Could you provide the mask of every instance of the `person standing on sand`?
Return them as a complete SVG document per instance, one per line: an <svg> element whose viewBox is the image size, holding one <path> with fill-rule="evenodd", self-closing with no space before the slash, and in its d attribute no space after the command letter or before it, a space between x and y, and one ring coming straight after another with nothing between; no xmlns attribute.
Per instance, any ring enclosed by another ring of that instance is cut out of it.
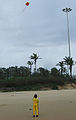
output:
<svg viewBox="0 0 76 120"><path fill-rule="evenodd" d="M40 116L39 115L39 107L38 109L39 105L39 100L37 96L37 94L35 94L33 98L33 117L35 117L35 111L36 113L36 117Z"/></svg>

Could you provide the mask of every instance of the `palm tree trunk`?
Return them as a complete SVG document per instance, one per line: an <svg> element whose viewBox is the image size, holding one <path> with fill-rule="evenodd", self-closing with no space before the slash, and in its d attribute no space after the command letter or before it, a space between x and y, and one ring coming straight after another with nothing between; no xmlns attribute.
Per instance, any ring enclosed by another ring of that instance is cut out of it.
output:
<svg viewBox="0 0 76 120"><path fill-rule="evenodd" d="M35 63L35 67L34 71L36 72L36 60Z"/></svg>
<svg viewBox="0 0 76 120"><path fill-rule="evenodd" d="M31 64L30 66L30 74L31 72Z"/></svg>
<svg viewBox="0 0 76 120"><path fill-rule="evenodd" d="M70 64L70 77L72 77L72 66Z"/></svg>
<svg viewBox="0 0 76 120"><path fill-rule="evenodd" d="M69 65L67 65L67 70L69 76Z"/></svg>
<svg viewBox="0 0 76 120"><path fill-rule="evenodd" d="M62 73L63 71L61 67L61 69L61 75L62 77Z"/></svg>

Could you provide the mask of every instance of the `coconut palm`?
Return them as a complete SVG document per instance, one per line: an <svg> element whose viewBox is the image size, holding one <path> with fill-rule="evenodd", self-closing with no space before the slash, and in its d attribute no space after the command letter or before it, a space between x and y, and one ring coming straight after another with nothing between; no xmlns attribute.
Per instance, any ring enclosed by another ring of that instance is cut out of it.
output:
<svg viewBox="0 0 76 120"><path fill-rule="evenodd" d="M28 61L27 63L30 67L30 72L32 69L33 62L32 61Z"/></svg>
<svg viewBox="0 0 76 120"><path fill-rule="evenodd" d="M34 54L30 56L31 57L29 58L34 60L35 67L34 70L36 73L36 64L38 59L40 59L38 55L34 53L32 53Z"/></svg>
<svg viewBox="0 0 76 120"><path fill-rule="evenodd" d="M64 61L62 61L57 64L56 65L56 66L60 66L60 70L61 74L62 75L65 70L64 63Z"/></svg>
<svg viewBox="0 0 76 120"><path fill-rule="evenodd" d="M63 58L66 65L69 66L70 74L71 78L72 76L72 66L74 65L74 61L73 58L67 57L65 55L65 58Z"/></svg>
<svg viewBox="0 0 76 120"><path fill-rule="evenodd" d="M70 75L72 78L72 67L74 64L74 62L72 58L70 58L70 64L69 62L70 66Z"/></svg>

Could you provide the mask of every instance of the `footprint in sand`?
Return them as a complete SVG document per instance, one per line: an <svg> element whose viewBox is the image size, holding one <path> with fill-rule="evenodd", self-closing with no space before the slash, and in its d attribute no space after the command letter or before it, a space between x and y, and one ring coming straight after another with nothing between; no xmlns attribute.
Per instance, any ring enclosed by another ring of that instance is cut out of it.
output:
<svg viewBox="0 0 76 120"><path fill-rule="evenodd" d="M29 108L25 107L25 110L30 110L31 112L32 108Z"/></svg>
<svg viewBox="0 0 76 120"><path fill-rule="evenodd" d="M0 108L1 107L9 106L7 104L0 104Z"/></svg>
<svg viewBox="0 0 76 120"><path fill-rule="evenodd" d="M72 103L72 101L69 102Z"/></svg>
<svg viewBox="0 0 76 120"><path fill-rule="evenodd" d="M32 108L29 108L29 110L32 110Z"/></svg>

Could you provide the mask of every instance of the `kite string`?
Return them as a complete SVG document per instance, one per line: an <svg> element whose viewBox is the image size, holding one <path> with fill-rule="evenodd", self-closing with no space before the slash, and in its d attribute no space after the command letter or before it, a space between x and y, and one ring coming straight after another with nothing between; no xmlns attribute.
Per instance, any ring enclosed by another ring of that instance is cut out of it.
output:
<svg viewBox="0 0 76 120"><path fill-rule="evenodd" d="M25 11L26 7L18 14L20 15Z"/></svg>
<svg viewBox="0 0 76 120"><path fill-rule="evenodd" d="M22 13L25 11L26 7L22 10Z"/></svg>

